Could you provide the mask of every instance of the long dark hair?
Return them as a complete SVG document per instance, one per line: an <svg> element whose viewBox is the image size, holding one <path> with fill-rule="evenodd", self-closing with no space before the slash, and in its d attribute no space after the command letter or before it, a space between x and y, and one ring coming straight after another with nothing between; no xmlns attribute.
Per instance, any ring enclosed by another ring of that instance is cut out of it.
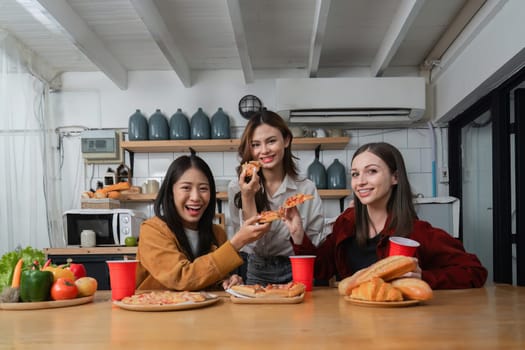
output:
<svg viewBox="0 0 525 350"><path fill-rule="evenodd" d="M216 189L213 175L207 163L199 157L191 150L191 156L181 156L174 160L169 167L158 193L154 206L155 215L165 222L177 239L180 244L182 249L192 262L197 257L208 253L213 245L218 245L217 241L213 232L213 221L215 213L216 199ZM189 168L194 168L200 171L207 177L210 189L210 200L206 209L198 224L199 250L197 256L194 256L188 240L186 236L181 218L175 207L173 192L173 186Z"/></svg>
<svg viewBox="0 0 525 350"><path fill-rule="evenodd" d="M399 150L390 144L383 142L377 143L370 143L363 145L357 149L352 158L352 162L360 154L367 151L372 153L384 161L392 174L396 174L397 178L397 184L392 186L392 191L387 203L387 211L391 219L385 230L393 230L396 236L407 236L411 233L413 226L413 222L417 217L413 201L413 195L407 174L403 158ZM367 207L361 203L359 199L355 196L356 234L356 238L359 245L364 246L368 238L369 226L369 219Z"/></svg>
<svg viewBox="0 0 525 350"><path fill-rule="evenodd" d="M284 149L283 166L284 172L297 181L298 171L295 161L296 157L292 154L291 148L293 136L285 121L277 113L265 109L254 114L249 120L241 137L238 153L241 162L237 169L237 174L240 175L242 168L242 164L252 160L251 144L255 130L260 125L265 124L280 130L284 140L289 139L289 146ZM261 189L256 193L255 197L256 207L258 212L265 210L269 210L269 202L264 190L266 182L261 169L259 173L261 184ZM237 208L242 208L241 192L238 192L234 198L234 202Z"/></svg>

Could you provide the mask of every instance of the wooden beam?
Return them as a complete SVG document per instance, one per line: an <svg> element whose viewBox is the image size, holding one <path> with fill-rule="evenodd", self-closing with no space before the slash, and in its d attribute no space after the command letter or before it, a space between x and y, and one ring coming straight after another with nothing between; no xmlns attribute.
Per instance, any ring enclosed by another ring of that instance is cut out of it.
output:
<svg viewBox="0 0 525 350"><path fill-rule="evenodd" d="M320 57L322 49L325 33L331 1L332 0L316 0L316 9L314 19L314 25L311 38L310 45L309 56L308 71L309 77L316 77L318 72Z"/></svg>
<svg viewBox="0 0 525 350"><path fill-rule="evenodd" d="M402 0L401 4L393 19L380 47L370 67L371 76L381 76L404 39L410 27L420 11L426 0Z"/></svg>
<svg viewBox="0 0 525 350"><path fill-rule="evenodd" d="M52 21L61 32L65 34L74 45L121 89L126 90L128 86L128 82L127 71L106 47L102 40L93 32L87 24L72 8L65 0L36 0L28 3L20 2L35 18L44 25L48 27L49 23L44 23L45 20Z"/></svg>
<svg viewBox="0 0 525 350"><path fill-rule="evenodd" d="M161 14L155 4L153 0L131 0L131 3L153 38L169 63L178 76L183 85L188 88L192 86L191 77L191 71L183 54L175 39L176 37L175 33L170 32Z"/></svg>
<svg viewBox="0 0 525 350"><path fill-rule="evenodd" d="M248 44L246 39L246 35L242 18L239 0L227 0L227 4L234 33L236 44L241 63L242 68L244 76L245 83L252 83L254 80L254 75L250 57L249 52Z"/></svg>

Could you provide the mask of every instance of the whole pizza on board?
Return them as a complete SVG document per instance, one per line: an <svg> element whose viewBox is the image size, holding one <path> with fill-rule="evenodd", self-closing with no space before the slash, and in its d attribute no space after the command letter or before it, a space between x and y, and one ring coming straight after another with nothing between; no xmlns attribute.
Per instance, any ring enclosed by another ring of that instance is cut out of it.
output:
<svg viewBox="0 0 525 350"><path fill-rule="evenodd" d="M132 305L171 305L189 302L193 302L195 303L202 302L206 300L206 296L201 292L197 292L181 291L182 292L170 291L165 290L163 291L155 291L137 294L122 299L121 302L125 304Z"/></svg>

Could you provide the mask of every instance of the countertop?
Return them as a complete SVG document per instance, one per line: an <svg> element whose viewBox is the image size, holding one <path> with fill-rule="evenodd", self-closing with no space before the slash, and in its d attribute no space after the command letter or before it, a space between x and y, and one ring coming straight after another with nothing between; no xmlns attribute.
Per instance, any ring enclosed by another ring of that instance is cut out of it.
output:
<svg viewBox="0 0 525 350"><path fill-rule="evenodd" d="M353 305L340 296L335 288L319 287L306 294L304 302L297 304L275 304L259 305L233 304L225 292L219 292L221 299L218 303L199 309L163 312L139 312L123 310L111 304L109 291L98 291L93 303L63 308L26 311L0 311L0 348L107 349L165 349L211 348L228 349L238 348L253 349L427 349L503 349L525 349L525 287L498 285L477 289L436 291L432 300L418 305L400 308L366 307Z"/></svg>

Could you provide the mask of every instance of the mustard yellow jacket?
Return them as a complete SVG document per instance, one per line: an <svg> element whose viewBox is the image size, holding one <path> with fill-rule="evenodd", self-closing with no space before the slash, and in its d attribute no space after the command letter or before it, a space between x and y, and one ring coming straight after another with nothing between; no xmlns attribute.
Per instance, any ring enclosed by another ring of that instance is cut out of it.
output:
<svg viewBox="0 0 525 350"><path fill-rule="evenodd" d="M243 263L242 258L228 240L224 229L218 225L214 225L213 232L220 247L213 246L209 254L198 257L192 263L182 250L175 236L164 221L156 216L144 222L141 227L137 255L139 262L137 269L136 288L144 290L165 289L184 291L195 291L205 289L226 278L231 271Z"/></svg>

